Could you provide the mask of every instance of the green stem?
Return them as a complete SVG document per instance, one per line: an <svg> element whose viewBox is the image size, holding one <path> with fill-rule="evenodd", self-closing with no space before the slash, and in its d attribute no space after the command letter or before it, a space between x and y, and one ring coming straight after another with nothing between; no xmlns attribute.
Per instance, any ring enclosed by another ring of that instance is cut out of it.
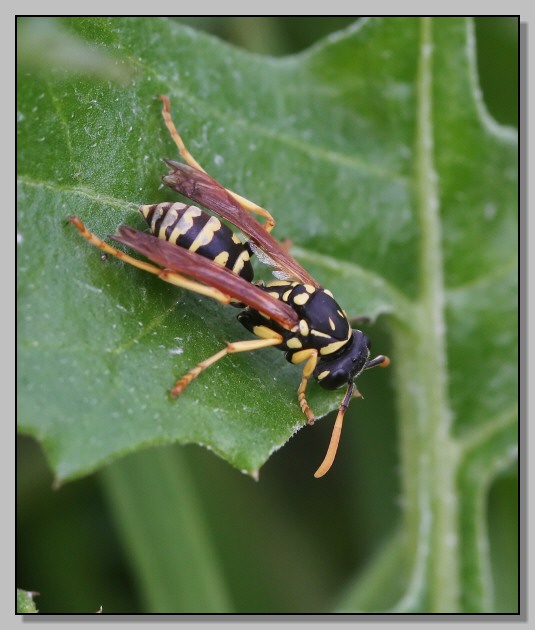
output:
<svg viewBox="0 0 535 630"><path fill-rule="evenodd" d="M430 455L432 525L430 580L430 605L433 612L457 612L459 605L459 572L458 549L459 540L455 481L458 455L458 448L451 435L451 420L447 392L447 366L444 285L437 178L434 170L432 96L433 75L432 62L432 20L426 17L422 22L422 41L419 74L418 148L417 162L420 221L422 228L422 242L421 275L422 285L421 302L422 328L427 333L420 337L421 374L425 376L426 399L428 404L427 421L424 427L431 447Z"/></svg>
<svg viewBox="0 0 535 630"><path fill-rule="evenodd" d="M401 433L406 516L409 535L409 550L413 559L412 582L404 600L397 608L411 609L423 602L429 612L458 612L460 603L458 543L459 539L455 482L459 447L451 437L451 420L447 392L446 328L444 310L444 287L438 192L434 164L432 97L433 78L432 57L433 52L432 19L423 17L421 24L420 64L417 83L418 105L418 122L416 144L415 192L421 230L420 292L410 330L398 330L396 355L404 357L403 371L399 370L400 386ZM414 375L420 375L416 387Z"/></svg>
<svg viewBox="0 0 535 630"><path fill-rule="evenodd" d="M222 613L231 611L231 607L223 578L189 472L183 456L177 448L146 450L116 462L102 472L103 485L127 556L134 568L147 612L170 613Z"/></svg>

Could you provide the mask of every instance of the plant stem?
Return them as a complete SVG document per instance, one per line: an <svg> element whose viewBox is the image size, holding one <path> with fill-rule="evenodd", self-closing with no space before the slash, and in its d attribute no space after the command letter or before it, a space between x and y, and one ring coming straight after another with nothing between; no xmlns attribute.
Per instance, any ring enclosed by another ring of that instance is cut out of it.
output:
<svg viewBox="0 0 535 630"><path fill-rule="evenodd" d="M415 195L421 230L420 271L420 292L410 330L400 330L396 340L398 356L404 356L404 366L399 375L401 388L400 397L402 448L406 516L409 535L409 548L413 562L412 582L400 607L411 609L425 598L429 612L458 612L460 603L458 546L459 542L455 483L459 448L451 436L451 417L447 393L446 327L444 309L444 286L437 179L434 165L432 92L433 84L433 61L432 19L423 17L421 24L420 62L417 82L418 114L416 149Z"/></svg>
<svg viewBox="0 0 535 630"><path fill-rule="evenodd" d="M140 590L147 612L170 613L225 613L232 609L221 569L189 471L179 449L147 449L119 461L102 471L102 481L126 554L136 572Z"/></svg>

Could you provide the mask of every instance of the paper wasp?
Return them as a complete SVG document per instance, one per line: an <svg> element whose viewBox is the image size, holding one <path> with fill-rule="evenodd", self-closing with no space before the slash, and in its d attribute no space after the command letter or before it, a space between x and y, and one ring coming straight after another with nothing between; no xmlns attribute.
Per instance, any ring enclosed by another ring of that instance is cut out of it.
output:
<svg viewBox="0 0 535 630"><path fill-rule="evenodd" d="M242 308L237 320L257 338L228 344L221 351L201 362L177 381L169 392L176 397L204 370L228 354L256 350L272 346L285 351L288 362L304 365L298 392L298 402L310 425L314 422L314 415L307 402L306 387L312 375L325 389L347 388L339 409L327 453L315 476L323 476L331 467L337 450L345 411L354 393L358 394L353 381L366 369L389 365L389 359L382 354L370 360L370 340L364 333L351 327L349 320L330 292L322 287L271 234L275 221L268 211L227 189L210 177L187 150L171 119L169 98L160 95L165 123L186 164L165 159L170 172L162 178L164 183L187 198L211 210L212 215L194 206L176 202L141 206L140 211L149 225L150 234L122 225L111 238L144 255L151 263L134 258L103 241L87 229L78 217L72 216L68 219L91 244L127 263L156 275L164 281L209 297L221 303ZM254 283L250 258L253 254L274 267L275 281ZM215 215L231 223L250 239L245 243ZM265 218L262 225L252 214Z"/></svg>

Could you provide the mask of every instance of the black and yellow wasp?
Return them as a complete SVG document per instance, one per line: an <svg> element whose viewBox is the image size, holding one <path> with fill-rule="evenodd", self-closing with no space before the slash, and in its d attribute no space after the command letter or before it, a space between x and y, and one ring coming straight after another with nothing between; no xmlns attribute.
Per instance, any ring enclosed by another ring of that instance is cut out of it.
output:
<svg viewBox="0 0 535 630"><path fill-rule="evenodd" d="M179 396L187 385L204 370L228 354L256 350L272 346L284 351L286 359L293 364L304 364L298 392L298 402L310 425L315 419L306 399L306 385L312 376L327 390L348 386L339 408L327 454L314 476L320 477L330 469L336 454L346 408L356 390L354 380L363 371L376 366L387 366L390 360L382 354L370 360L370 340L362 331L352 328L346 315L328 290L323 288L270 233L276 223L265 209L227 189L210 177L187 150L171 119L169 98L161 96L164 121L186 164L165 160L170 172L163 178L164 183L187 198L202 205L215 214L210 214L195 206L176 202L140 206L140 211L150 227L150 234L122 225L111 238L139 252L155 264L136 259L106 243L87 229L78 217L72 216L68 219L91 244L127 263L156 275L164 281L209 297L219 302L243 308L237 317L242 325L255 335L256 339L228 343L221 351L201 362L176 382L171 391L172 396ZM253 254L274 267L275 280L268 282L253 282L253 270L250 259ZM245 243L215 215L219 216L240 230L249 240ZM254 218L253 213L267 219L263 225Z"/></svg>

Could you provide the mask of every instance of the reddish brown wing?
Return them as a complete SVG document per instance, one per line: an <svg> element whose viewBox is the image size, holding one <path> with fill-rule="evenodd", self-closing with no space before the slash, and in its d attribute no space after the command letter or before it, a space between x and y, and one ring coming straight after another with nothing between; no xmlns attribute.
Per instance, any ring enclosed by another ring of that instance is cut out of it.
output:
<svg viewBox="0 0 535 630"><path fill-rule="evenodd" d="M289 331L298 324L298 318L296 313L289 305L274 298L229 270L218 265L209 259L152 235L121 225L116 234L110 236L115 240L137 251L162 267L181 274L215 288L237 300L263 313Z"/></svg>
<svg viewBox="0 0 535 630"><path fill-rule="evenodd" d="M170 173L162 178L164 183L181 194L213 211L234 225L245 234L271 258L279 268L295 279L302 283L320 287L319 283L289 254L273 236L265 230L259 222L235 200L222 185L205 173L187 165L170 160L164 160L170 169Z"/></svg>

